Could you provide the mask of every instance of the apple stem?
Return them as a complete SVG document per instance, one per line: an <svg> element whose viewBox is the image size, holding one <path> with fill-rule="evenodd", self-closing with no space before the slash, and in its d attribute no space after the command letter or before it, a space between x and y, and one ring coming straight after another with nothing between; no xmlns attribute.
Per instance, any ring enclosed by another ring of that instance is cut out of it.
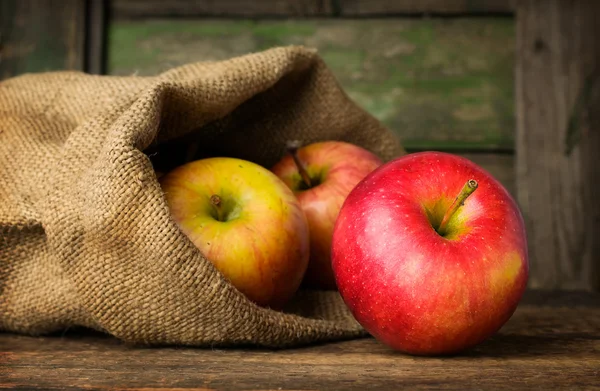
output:
<svg viewBox="0 0 600 391"><path fill-rule="evenodd" d="M445 214L437 230L437 231L441 236L446 232L447 226L449 222L452 217L461 206L464 205L465 200L477 189L478 185L477 181L473 179L469 179L463 187L461 191Z"/></svg>
<svg viewBox="0 0 600 391"><path fill-rule="evenodd" d="M220 197L218 195L214 194L210 197L211 204L216 207L218 207L220 206L222 201Z"/></svg>
<svg viewBox="0 0 600 391"><path fill-rule="evenodd" d="M211 205L216 208L217 214L217 220L222 221L222 209L221 207L222 201L221 197L216 194L213 194L210 198Z"/></svg>
<svg viewBox="0 0 600 391"><path fill-rule="evenodd" d="M300 146L300 142L296 140L288 141L287 146L287 151L291 156L295 163L298 169L299 173L306 185L310 188L312 185L310 177L304 166L298 157L297 152Z"/></svg>

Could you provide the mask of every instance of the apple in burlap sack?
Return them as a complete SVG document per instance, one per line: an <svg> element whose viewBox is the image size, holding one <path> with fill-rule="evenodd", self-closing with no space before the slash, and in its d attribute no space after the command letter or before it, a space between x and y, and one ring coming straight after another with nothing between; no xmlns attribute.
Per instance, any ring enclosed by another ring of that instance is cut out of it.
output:
<svg viewBox="0 0 600 391"><path fill-rule="evenodd" d="M201 159L182 165L160 177L160 183L173 218L183 232L233 285L251 300L262 306L280 309L293 296L300 284L307 268L309 253L309 236L307 222L298 201L290 189L273 173L257 164L236 158L223 157Z"/></svg>
<svg viewBox="0 0 600 391"><path fill-rule="evenodd" d="M336 290L336 283L331 264L331 248L334 225L343 202L354 186L368 174L383 163L381 159L369 151L351 143L339 141L326 141L313 143L300 147L298 141L290 141L287 146L288 154L270 169L291 188L299 200L308 222L310 234L310 260L303 284L308 287L317 289Z"/></svg>

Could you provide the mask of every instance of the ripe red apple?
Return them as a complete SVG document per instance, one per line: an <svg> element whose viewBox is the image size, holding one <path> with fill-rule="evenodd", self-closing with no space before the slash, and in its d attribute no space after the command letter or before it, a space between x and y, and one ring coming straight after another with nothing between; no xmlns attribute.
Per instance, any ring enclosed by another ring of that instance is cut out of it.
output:
<svg viewBox="0 0 600 391"><path fill-rule="evenodd" d="M340 294L359 323L377 339L397 350L416 355L454 354L482 342L496 332L513 314L526 287L529 269L526 236L522 217L517 205L505 188L487 172L467 159L447 153L424 152L409 154L386 163L370 174L349 194L341 210L334 230L332 248L332 264Z"/></svg>
<svg viewBox="0 0 600 391"><path fill-rule="evenodd" d="M183 232L231 283L251 300L262 306L280 308L294 295L301 282L307 267L309 254L309 235L307 222L299 203L291 190L276 176L266 168L251 162L234 158L224 157L197 160L178 167L161 177L160 182L173 218Z"/></svg>
<svg viewBox="0 0 600 391"><path fill-rule="evenodd" d="M358 182L383 163L377 156L363 148L350 143L338 141L325 141L310 144L298 149L298 144L292 141L288 147L289 154L282 158L271 170L287 184L297 197L307 218L310 234L310 258L304 281L305 286L317 289L336 290L335 279L331 266L331 243L335 221L342 205L346 197Z"/></svg>

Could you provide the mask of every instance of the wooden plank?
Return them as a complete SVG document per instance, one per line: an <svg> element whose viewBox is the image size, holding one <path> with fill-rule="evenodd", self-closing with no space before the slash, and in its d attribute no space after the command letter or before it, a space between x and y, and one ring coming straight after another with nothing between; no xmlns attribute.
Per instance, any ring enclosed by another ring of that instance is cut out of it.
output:
<svg viewBox="0 0 600 391"><path fill-rule="evenodd" d="M106 39L108 19L107 8L107 0L87 0L86 5L86 42L85 46L86 60L85 71L94 74L104 74L106 71Z"/></svg>
<svg viewBox="0 0 600 391"><path fill-rule="evenodd" d="M316 16L327 17L361 17L424 14L445 14L449 15L464 14L496 14L500 13L509 14L513 12L515 0L418 0L404 1L382 0L263 0L254 2L241 0L200 1L173 0L168 2L156 0L110 0L112 13L117 18L179 17L312 17Z"/></svg>
<svg viewBox="0 0 600 391"><path fill-rule="evenodd" d="M316 48L351 98L396 132L408 150L436 149L451 150L512 150L514 143L514 23L508 18L472 19L431 19L425 20L394 18L373 20L260 20L174 20L114 21L109 30L109 73L116 75L151 75L188 62L225 59L281 45L304 45Z"/></svg>
<svg viewBox="0 0 600 391"><path fill-rule="evenodd" d="M516 70L517 74L517 177L518 199L525 214L529 235L532 276L531 285L552 288L600 290L600 167L596 161L600 147L600 117L597 109L600 105L600 25L596 17L600 14L600 2L579 0L572 3L553 0L548 2L524 1L519 3L517 15L517 38L518 50Z"/></svg>
<svg viewBox="0 0 600 391"><path fill-rule="evenodd" d="M332 9L330 0L263 0L257 1L235 0L217 0L202 1L172 0L168 1L158 0L110 0L111 14L116 18L181 17L303 17L326 16L332 15Z"/></svg>
<svg viewBox="0 0 600 391"><path fill-rule="evenodd" d="M600 365L600 296L572 295L569 306L552 306L552 298L543 293L534 299L543 305L522 304L510 320L497 335L469 351L454 357L421 358L404 355L393 351L371 338L285 350L241 349L198 349L179 347L152 349L129 346L105 335L79 330L69 330L62 334L37 338L0 333L0 388L43 389L131 390L136 389L220 389L286 390L309 389L343 390L388 389L428 389L432 388L514 390L549 389L553 390L592 389L598 386L598 369Z"/></svg>
<svg viewBox="0 0 600 391"><path fill-rule="evenodd" d="M85 58L84 50L85 24L85 3L80 0L51 1L45 0L1 0L0 5L1 9L0 16L1 45L0 50L0 80L24 73L67 69L74 70L83 70Z"/></svg>
<svg viewBox="0 0 600 391"><path fill-rule="evenodd" d="M510 14L514 12L515 0L410 0L406 1L382 0L340 0L341 10L341 15L354 17L361 16L367 16L369 17L414 14L444 14L448 15L461 14L482 14L499 13Z"/></svg>

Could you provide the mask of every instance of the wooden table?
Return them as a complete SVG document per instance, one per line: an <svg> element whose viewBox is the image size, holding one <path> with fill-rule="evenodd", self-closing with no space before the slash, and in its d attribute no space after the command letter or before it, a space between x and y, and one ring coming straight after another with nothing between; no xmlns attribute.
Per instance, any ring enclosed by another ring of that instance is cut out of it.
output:
<svg viewBox="0 0 600 391"><path fill-rule="evenodd" d="M36 338L10 334L0 334L0 388L37 389L134 390L197 389L309 390L424 389L438 388L461 389L528 389L555 390L600 389L600 294L528 292L516 313L497 335L470 351L458 356L441 358L412 357L394 352L370 338L278 351L247 349L144 348L128 346L109 336L89 331L73 330L57 335Z"/></svg>

